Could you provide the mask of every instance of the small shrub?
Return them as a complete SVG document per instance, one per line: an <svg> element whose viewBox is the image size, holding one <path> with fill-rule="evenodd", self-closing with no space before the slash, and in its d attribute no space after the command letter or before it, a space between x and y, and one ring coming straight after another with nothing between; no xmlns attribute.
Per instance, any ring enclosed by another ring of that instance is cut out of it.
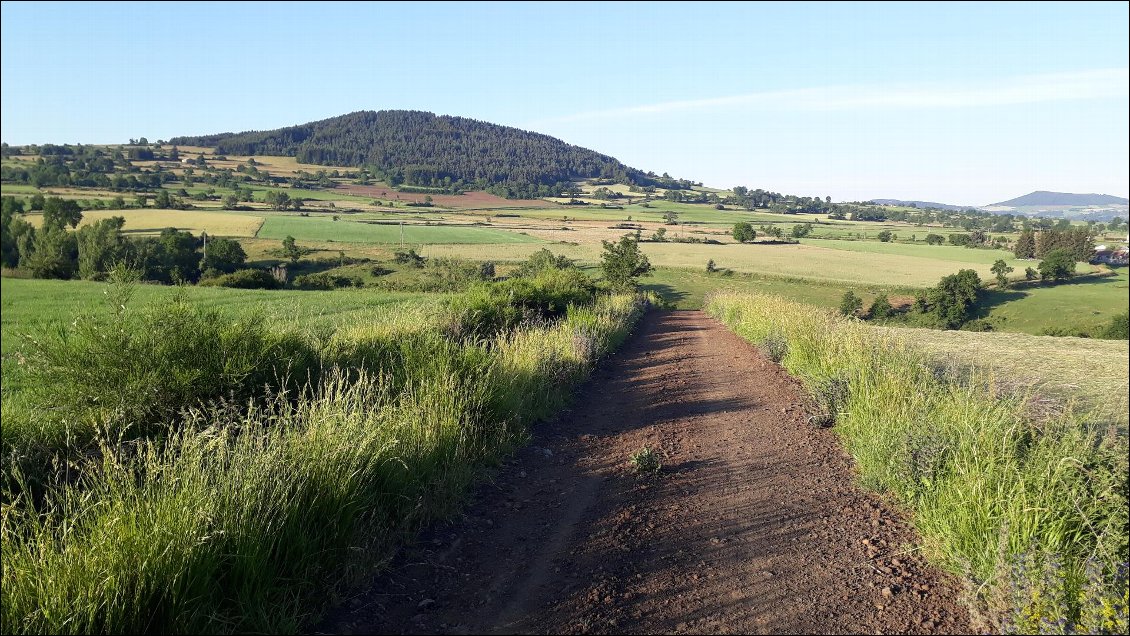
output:
<svg viewBox="0 0 1130 636"><path fill-rule="evenodd" d="M198 285L202 286L216 286L243 289L277 289L281 286L271 273L265 270L255 269L247 269L202 280Z"/></svg>
<svg viewBox="0 0 1130 636"><path fill-rule="evenodd" d="M662 464L658 454L652 451L649 447L645 446L631 456L630 461L635 471L640 474L653 474L657 473L661 470Z"/></svg>
<svg viewBox="0 0 1130 636"><path fill-rule="evenodd" d="M842 297L839 309L840 313L845 316L855 316L858 311L862 308L862 299L855 295L853 291L849 290Z"/></svg>
<svg viewBox="0 0 1130 636"><path fill-rule="evenodd" d="M1097 337L1104 339L1125 340L1130 339L1130 312L1125 311L1113 317L1110 322L1103 329Z"/></svg>
<svg viewBox="0 0 1130 636"><path fill-rule="evenodd" d="M961 331L978 332L988 332L993 331L993 327L991 323L984 319L976 319L964 323L961 327Z"/></svg>
<svg viewBox="0 0 1130 636"><path fill-rule="evenodd" d="M425 258L416 253L415 249L410 249L406 251L394 251L394 261L399 264L405 264L413 267L420 268L424 266Z"/></svg>
<svg viewBox="0 0 1130 636"><path fill-rule="evenodd" d="M303 290L332 290L338 288L350 287L354 286L359 287L363 286L363 282L348 276L335 275L325 272L321 273L301 275L295 278L293 282L294 287Z"/></svg>
<svg viewBox="0 0 1130 636"><path fill-rule="evenodd" d="M881 294L874 299L869 310L870 319L884 319L894 315L894 310L886 294Z"/></svg>

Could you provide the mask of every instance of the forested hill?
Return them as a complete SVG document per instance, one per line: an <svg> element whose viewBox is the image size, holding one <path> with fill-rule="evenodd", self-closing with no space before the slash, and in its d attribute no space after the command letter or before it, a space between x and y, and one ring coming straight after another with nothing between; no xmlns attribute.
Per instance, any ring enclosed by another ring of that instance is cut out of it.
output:
<svg viewBox="0 0 1130 636"><path fill-rule="evenodd" d="M276 130L173 138L172 144L214 146L221 154L294 156L302 163L365 167L390 184L462 189L484 189L512 197L559 195L571 180L601 178L619 182L680 188L680 184L633 169L613 158L545 135L460 117L438 116L425 111L362 111L320 121Z"/></svg>

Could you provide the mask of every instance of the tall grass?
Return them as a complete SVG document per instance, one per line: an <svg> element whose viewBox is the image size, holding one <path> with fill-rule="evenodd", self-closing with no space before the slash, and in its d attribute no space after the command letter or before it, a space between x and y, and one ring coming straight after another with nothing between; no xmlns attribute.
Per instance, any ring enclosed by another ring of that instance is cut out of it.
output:
<svg viewBox="0 0 1130 636"><path fill-rule="evenodd" d="M1010 394L991 374L974 370L957 377L939 372L912 344L872 330L854 320L769 296L720 294L709 299L706 309L741 336L758 345L772 344L786 370L801 379L835 426L858 467L864 485L897 497L911 512L929 555L942 567L966 577L974 593L973 604L992 629L1023 632L1046 631L1125 633L1127 628L1128 480L1125 436L1088 412L1034 409L1035 396Z"/></svg>
<svg viewBox="0 0 1130 636"><path fill-rule="evenodd" d="M180 409L220 398L243 400L271 386L280 391L304 386L318 370L318 346L298 330L272 329L256 314L232 318L215 309L199 308L180 294L137 310L123 309L110 316L79 316L69 325L42 331L29 338L22 379L26 412L5 420L2 435L4 453L29 453L66 446L85 447L100 432L127 438L146 436L146 427L176 415Z"/></svg>
<svg viewBox="0 0 1130 636"><path fill-rule="evenodd" d="M531 422L555 411L600 355L620 343L645 307L640 298L603 296L593 306L571 308L562 320L475 340L446 338L442 320L359 326L335 333L321 353L327 369L318 383L295 396L252 398L246 406L214 404L194 409L158 434L127 445L103 444L99 453L77 468L78 479L34 498L19 489L0 517L3 564L0 616L4 633L297 631L310 622L333 591L355 582L392 554L397 544L427 520L447 512L479 471L521 443ZM9 478L18 483L22 473L13 468Z"/></svg>

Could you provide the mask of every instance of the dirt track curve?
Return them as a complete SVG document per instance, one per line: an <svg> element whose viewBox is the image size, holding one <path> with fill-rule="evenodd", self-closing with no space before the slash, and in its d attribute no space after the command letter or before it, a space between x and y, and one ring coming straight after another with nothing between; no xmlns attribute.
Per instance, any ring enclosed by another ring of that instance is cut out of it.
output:
<svg viewBox="0 0 1130 636"><path fill-rule="evenodd" d="M478 492L460 519L428 529L367 592L345 604L317 629L323 633L947 633L972 631L967 614L957 601L957 582L926 566L914 551L915 535L891 507L854 485L851 463L831 431L807 424L805 396L799 384L747 343L701 312L650 312L623 349L600 367L567 412L535 429L533 441ZM646 444L661 454L664 466L659 476L641 477L630 472L629 456Z"/></svg>

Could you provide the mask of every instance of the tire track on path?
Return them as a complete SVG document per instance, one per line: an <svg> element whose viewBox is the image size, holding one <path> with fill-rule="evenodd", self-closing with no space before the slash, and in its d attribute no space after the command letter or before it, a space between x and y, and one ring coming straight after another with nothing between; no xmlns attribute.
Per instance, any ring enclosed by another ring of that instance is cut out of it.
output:
<svg viewBox="0 0 1130 636"><path fill-rule="evenodd" d="M833 432L807 424L807 400L798 382L716 321L697 311L651 312L621 351L600 365L568 411L534 429L532 442L477 492L461 517L426 530L415 546L404 551L367 591L335 612L317 629L324 633L948 633L973 631L959 602L957 581L928 567L917 554L915 534L892 508L854 484L854 473ZM665 466L658 476L632 475L628 457L645 445L660 453Z"/></svg>

